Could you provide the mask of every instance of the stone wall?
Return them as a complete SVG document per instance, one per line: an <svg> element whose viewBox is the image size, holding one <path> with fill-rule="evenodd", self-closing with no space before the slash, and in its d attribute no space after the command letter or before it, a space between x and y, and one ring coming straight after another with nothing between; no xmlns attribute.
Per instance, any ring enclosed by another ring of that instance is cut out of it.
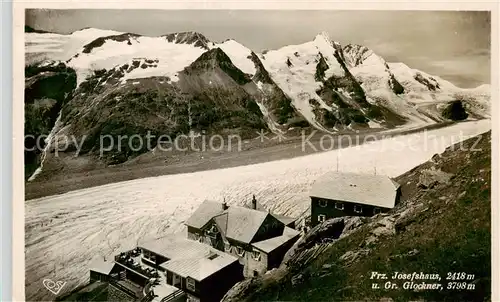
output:
<svg viewBox="0 0 500 302"><path fill-rule="evenodd" d="M136 300L135 297L133 297L122 291L111 284L109 284L108 287L108 297L107 301L110 302L132 302Z"/></svg>

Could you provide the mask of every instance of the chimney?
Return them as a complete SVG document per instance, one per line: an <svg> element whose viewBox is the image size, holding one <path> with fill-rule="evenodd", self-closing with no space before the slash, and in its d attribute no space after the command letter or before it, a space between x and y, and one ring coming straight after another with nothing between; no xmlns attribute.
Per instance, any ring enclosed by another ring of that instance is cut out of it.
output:
<svg viewBox="0 0 500 302"><path fill-rule="evenodd" d="M225 200L225 197L224 200L222 204L222 208L223 210L227 210L228 208L228 206Z"/></svg>
<svg viewBox="0 0 500 302"><path fill-rule="evenodd" d="M256 210L257 208L257 202L255 196L256 195L253 195L252 204L252 209Z"/></svg>

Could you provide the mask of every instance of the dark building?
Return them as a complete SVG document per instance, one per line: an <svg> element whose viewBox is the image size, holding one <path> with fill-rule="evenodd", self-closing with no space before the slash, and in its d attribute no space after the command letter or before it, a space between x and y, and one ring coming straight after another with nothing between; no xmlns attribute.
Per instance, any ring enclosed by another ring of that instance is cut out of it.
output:
<svg viewBox="0 0 500 302"><path fill-rule="evenodd" d="M242 267L237 258L206 245L177 235L172 235L142 243L135 249L121 253L115 257L115 261L95 261L90 268L91 282L108 282L108 301L127 301L200 302L212 302L219 301L232 286L243 279Z"/></svg>
<svg viewBox="0 0 500 302"><path fill-rule="evenodd" d="M219 301L228 290L236 283L243 279L242 267L239 263L237 258L198 242L176 236L168 236L163 238L145 243L140 245L143 257L148 262L155 263L159 265L159 270L165 278L165 283L181 290L187 295L188 301ZM158 258L163 260L158 264Z"/></svg>
<svg viewBox="0 0 500 302"><path fill-rule="evenodd" d="M330 172L317 179L313 185L310 192L311 204L311 226L314 226L328 219L345 216L372 216L392 209L398 202L401 194L400 185L390 178L382 175L375 175L348 173Z"/></svg>
<svg viewBox="0 0 500 302"><path fill-rule="evenodd" d="M274 215L263 209L254 198L250 207L234 206L229 207L224 203L205 201L200 206L186 222L188 230L188 238L201 242L238 258L243 268L244 276L249 277L258 275L280 265L285 254L300 236L299 232L289 226L294 226L294 219L284 216Z"/></svg>

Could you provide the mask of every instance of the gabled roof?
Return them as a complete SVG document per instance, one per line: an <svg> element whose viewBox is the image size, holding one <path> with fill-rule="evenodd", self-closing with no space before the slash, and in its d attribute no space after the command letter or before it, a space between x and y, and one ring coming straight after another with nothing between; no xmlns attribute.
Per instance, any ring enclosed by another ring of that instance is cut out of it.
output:
<svg viewBox="0 0 500 302"><path fill-rule="evenodd" d="M196 241L184 238L177 235L170 235L165 237L141 243L139 247L163 256L167 258L168 260L160 264L160 266L184 277L190 277L200 281L229 265L239 260L235 257L217 250L209 246Z"/></svg>
<svg viewBox="0 0 500 302"><path fill-rule="evenodd" d="M225 237L245 243L250 243L257 232L269 214L265 212L249 209L245 207L231 206L224 213L224 215L219 215L216 221L224 234L225 234ZM227 227L223 228L224 224L225 223ZM225 215L228 219L223 219Z"/></svg>
<svg viewBox="0 0 500 302"><path fill-rule="evenodd" d="M185 223L186 225L200 229L209 221L215 216L223 212L223 204L215 201L205 200L198 208L188 219Z"/></svg>
<svg viewBox="0 0 500 302"><path fill-rule="evenodd" d="M293 239L297 238L300 234L300 232L291 228L287 227L285 227L283 234L280 236L275 237L265 240L254 243L251 245L258 249L266 253L269 253L286 243Z"/></svg>
<svg viewBox="0 0 500 302"><path fill-rule="evenodd" d="M250 243L264 222L266 218L270 215L284 224L288 224L295 219L280 215L271 214L266 211L252 209L245 206L231 206L224 210L222 203L206 200L200 206L185 223L186 225L200 229L205 226L212 220L216 223L224 238L232 239L244 243ZM257 206L263 208L258 202Z"/></svg>
<svg viewBox="0 0 500 302"><path fill-rule="evenodd" d="M225 238L227 234L226 235L227 230L228 218L228 213L226 212L223 213L218 215L213 218L223 236L223 238Z"/></svg>
<svg viewBox="0 0 500 302"><path fill-rule="evenodd" d="M399 185L389 177L382 175L359 174L351 173L330 172L322 176L315 181L311 189L310 196L315 197L370 205L385 208L392 208L395 206L397 190Z"/></svg>
<svg viewBox="0 0 500 302"><path fill-rule="evenodd" d="M288 225L291 223L295 222L296 218L291 217L282 215L274 214L270 214L274 217L283 223L283 224Z"/></svg>

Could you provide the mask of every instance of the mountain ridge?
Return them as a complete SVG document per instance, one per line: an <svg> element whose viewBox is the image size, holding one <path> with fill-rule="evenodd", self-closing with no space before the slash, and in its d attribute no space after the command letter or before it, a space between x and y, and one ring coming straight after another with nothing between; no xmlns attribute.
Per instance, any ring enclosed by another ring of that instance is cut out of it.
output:
<svg viewBox="0 0 500 302"><path fill-rule="evenodd" d="M465 116L461 114L442 115L451 102L460 101L468 114L468 118L489 118L489 86L482 85L474 89L462 89L438 77L413 69L402 63L389 63L366 46L350 44L344 46L330 38L326 32L319 33L310 41L296 45L290 45L258 54L232 38L219 43L211 41L199 32L190 31L167 34L155 37L90 28L63 35L49 33L26 33L26 52L31 55L25 70L28 83L36 84L34 75L27 70L40 70L48 58L76 72L76 86L61 108L61 125L44 134L54 139L58 135L76 135L81 138L86 134L94 138L104 134L117 135L133 132L164 131L174 136L193 131L199 132L210 129L210 133L236 133L248 135L262 129L277 133L284 133L296 127L312 127L328 133L375 128L382 130L400 126L422 125L446 121L449 116ZM199 115L204 121L194 127L179 120L193 120L186 107L180 111L174 108L197 104L193 108L211 113ZM124 162L146 150L131 153L113 154L114 159L96 158L106 164ZM93 139L84 143L85 154L96 157L97 140ZM99 122L94 118L105 113L115 112L119 108L121 114L110 114L111 123L102 117ZM147 104L154 106L143 112L144 116L138 120L135 113L138 108L147 108ZM57 141L48 141L46 153L54 152ZM95 123L105 123L112 132L99 130ZM89 120L76 118L90 112L97 113ZM27 99L31 99L29 93L31 88L26 86ZM39 95L40 100L49 96Z"/></svg>

